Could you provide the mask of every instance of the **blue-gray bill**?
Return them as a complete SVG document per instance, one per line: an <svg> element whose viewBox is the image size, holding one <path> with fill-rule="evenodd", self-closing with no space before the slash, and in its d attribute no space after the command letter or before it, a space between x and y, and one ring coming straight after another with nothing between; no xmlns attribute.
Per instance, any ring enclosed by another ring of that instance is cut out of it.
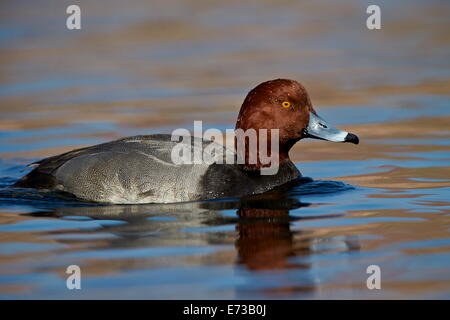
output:
<svg viewBox="0 0 450 320"><path fill-rule="evenodd" d="M335 142L348 142L352 143L357 144L359 143L359 139L356 135L337 128L327 122L316 114L310 113L310 118L308 126L306 130L306 137L320 139Z"/></svg>

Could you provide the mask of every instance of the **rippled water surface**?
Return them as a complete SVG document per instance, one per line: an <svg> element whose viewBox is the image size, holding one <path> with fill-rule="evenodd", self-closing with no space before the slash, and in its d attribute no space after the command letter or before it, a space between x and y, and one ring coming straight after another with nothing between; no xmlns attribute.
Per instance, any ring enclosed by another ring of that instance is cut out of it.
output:
<svg viewBox="0 0 450 320"><path fill-rule="evenodd" d="M0 3L0 298L296 298L450 298L450 35L450 4L442 1L382 1L382 30L370 31L365 28L367 4L363 1L255 1L251 2L171 1L79 1L82 11L82 31L65 30L65 1L13 1ZM193 120L202 120L205 127L232 128L245 93L260 82L277 77L296 78L308 88L315 108L327 120L360 136L359 146L319 141L300 141L290 153L303 175L315 181L252 198L186 203L112 206L84 203L62 195L7 188L29 170L25 164L51 155L129 135L171 131L179 127L192 128ZM66 267L75 264L82 268L82 290L66 289ZM367 290L367 266L380 266L382 290Z"/></svg>

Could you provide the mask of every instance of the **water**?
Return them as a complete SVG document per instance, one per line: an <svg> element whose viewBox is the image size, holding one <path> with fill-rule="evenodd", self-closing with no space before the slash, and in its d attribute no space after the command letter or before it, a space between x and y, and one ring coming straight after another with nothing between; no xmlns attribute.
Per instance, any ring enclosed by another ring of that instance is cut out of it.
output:
<svg viewBox="0 0 450 320"><path fill-rule="evenodd" d="M382 31L370 31L365 28L365 3L316 1L312 3L257 1L244 4L234 0L221 3L191 1L132 1L125 8L120 1L82 1L82 31L65 30L65 3L54 1L1 3L0 14L0 298L270 298L274 299L321 298L450 298L450 123L449 4L444 2L382 1ZM205 127L232 128L245 93L259 82L278 77L298 79L309 89L312 101L321 116L334 124L359 135L361 142L358 146L317 141L302 141L295 146L290 155L304 175L315 181L252 199L226 199L193 203L111 206L83 203L67 196L6 188L29 170L26 164L50 155L128 135L171 131L179 127L192 128L193 120L203 120ZM82 290L66 289L66 267L75 264L82 268ZM380 266L382 290L366 289L367 269L371 264Z"/></svg>

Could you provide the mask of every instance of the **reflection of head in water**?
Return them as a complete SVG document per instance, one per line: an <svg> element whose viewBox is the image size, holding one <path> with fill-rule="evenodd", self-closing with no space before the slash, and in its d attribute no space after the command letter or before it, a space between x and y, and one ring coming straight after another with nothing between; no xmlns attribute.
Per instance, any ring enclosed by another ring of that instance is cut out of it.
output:
<svg viewBox="0 0 450 320"><path fill-rule="evenodd" d="M294 199L285 198L279 194L274 193L265 198L255 198L242 202L237 214L240 218L239 222L236 227L239 234L236 244L239 257L239 262L245 265L250 269L255 270L286 268L286 258L293 255L293 234L290 228L289 210L298 208L308 204L302 204Z"/></svg>

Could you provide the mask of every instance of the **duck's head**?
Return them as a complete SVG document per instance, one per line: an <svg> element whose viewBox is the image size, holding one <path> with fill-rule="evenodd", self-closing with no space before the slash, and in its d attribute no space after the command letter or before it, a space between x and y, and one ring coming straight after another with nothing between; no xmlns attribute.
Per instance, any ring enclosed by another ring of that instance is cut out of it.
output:
<svg viewBox="0 0 450 320"><path fill-rule="evenodd" d="M312 105L308 94L305 88L297 81L286 79L277 79L275 80L267 81L260 84L249 92L244 101L240 110L236 125L236 129L240 129L244 130L253 129L257 131L260 129L279 129L279 140L280 156L288 157L287 153L292 146L298 141L304 138L312 138L326 140L334 142L350 142L358 145L359 141L358 136L336 128L318 116Z"/></svg>

